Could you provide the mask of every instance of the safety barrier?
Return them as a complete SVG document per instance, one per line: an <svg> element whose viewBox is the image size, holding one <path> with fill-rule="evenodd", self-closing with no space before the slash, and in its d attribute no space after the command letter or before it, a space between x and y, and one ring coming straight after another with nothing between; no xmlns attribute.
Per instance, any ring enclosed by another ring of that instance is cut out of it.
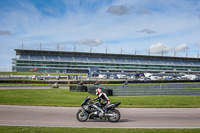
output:
<svg viewBox="0 0 200 133"><path fill-rule="evenodd" d="M171 95L200 95L200 84L154 84L152 85L97 85L88 85L88 89L95 87L97 88L98 87L106 89L108 89L112 90L113 96L154 96Z"/></svg>
<svg viewBox="0 0 200 133"><path fill-rule="evenodd" d="M72 91L85 92L87 92L88 91L87 86L82 85L78 85L76 86L69 86L69 90Z"/></svg>

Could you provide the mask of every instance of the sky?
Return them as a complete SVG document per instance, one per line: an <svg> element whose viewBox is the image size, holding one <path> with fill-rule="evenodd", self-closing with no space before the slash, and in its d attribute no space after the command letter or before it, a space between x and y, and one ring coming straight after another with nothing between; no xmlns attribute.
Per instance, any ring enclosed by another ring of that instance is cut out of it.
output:
<svg viewBox="0 0 200 133"><path fill-rule="evenodd" d="M32 49L37 50L41 49L46 50L73 51L82 52L107 53L121 54L154 55L160 56L193 57L197 58L200 53L200 0L0 0L0 44L1 48L0 57L1 64L0 67L0 71L11 71L12 65L12 58L16 57L14 49Z"/></svg>

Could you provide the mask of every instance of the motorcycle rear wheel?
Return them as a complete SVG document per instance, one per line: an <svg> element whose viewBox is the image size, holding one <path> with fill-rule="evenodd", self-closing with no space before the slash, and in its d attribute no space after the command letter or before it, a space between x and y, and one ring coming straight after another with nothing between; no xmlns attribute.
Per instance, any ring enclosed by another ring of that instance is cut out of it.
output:
<svg viewBox="0 0 200 133"><path fill-rule="evenodd" d="M116 122L119 121L121 116L119 111L115 109L108 111L109 114L113 114L115 116L111 116L107 117L108 121L112 122Z"/></svg>
<svg viewBox="0 0 200 133"><path fill-rule="evenodd" d="M79 110L76 115L77 120L81 122L83 122L87 121L87 120L89 116L89 114L83 110Z"/></svg>

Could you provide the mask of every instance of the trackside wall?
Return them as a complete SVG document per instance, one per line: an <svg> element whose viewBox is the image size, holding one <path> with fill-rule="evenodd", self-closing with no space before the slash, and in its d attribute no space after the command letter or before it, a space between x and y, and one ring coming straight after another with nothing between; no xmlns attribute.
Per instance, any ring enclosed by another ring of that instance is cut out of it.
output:
<svg viewBox="0 0 200 133"><path fill-rule="evenodd" d="M90 88L94 88L94 87L98 88L98 87L106 89L111 89L113 94L113 96L159 96L176 95L200 95L200 84L196 83L198 84L166 84L142 85L88 85L88 89L90 93Z"/></svg>

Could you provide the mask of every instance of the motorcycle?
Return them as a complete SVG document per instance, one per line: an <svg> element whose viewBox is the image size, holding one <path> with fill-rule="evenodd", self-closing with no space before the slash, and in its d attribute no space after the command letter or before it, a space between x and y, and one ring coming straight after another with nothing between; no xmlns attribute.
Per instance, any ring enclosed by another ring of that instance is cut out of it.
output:
<svg viewBox="0 0 200 133"><path fill-rule="evenodd" d="M94 118L101 119L106 119L111 122L115 122L119 121L121 116L119 111L114 108L118 107L121 103L122 102L118 102L110 103L107 107L105 113L101 113L100 111L93 107L93 105L95 105L99 107L102 107L100 100L96 102L91 102L90 99L91 101L90 97L87 96L84 100L81 105L82 107L82 109L79 109L77 113L76 112L76 117L78 121L83 122L87 121L89 119L87 118L92 119L96 119Z"/></svg>
<svg viewBox="0 0 200 133"><path fill-rule="evenodd" d="M59 85L57 83L55 86L55 84L50 87L52 88L59 88Z"/></svg>

